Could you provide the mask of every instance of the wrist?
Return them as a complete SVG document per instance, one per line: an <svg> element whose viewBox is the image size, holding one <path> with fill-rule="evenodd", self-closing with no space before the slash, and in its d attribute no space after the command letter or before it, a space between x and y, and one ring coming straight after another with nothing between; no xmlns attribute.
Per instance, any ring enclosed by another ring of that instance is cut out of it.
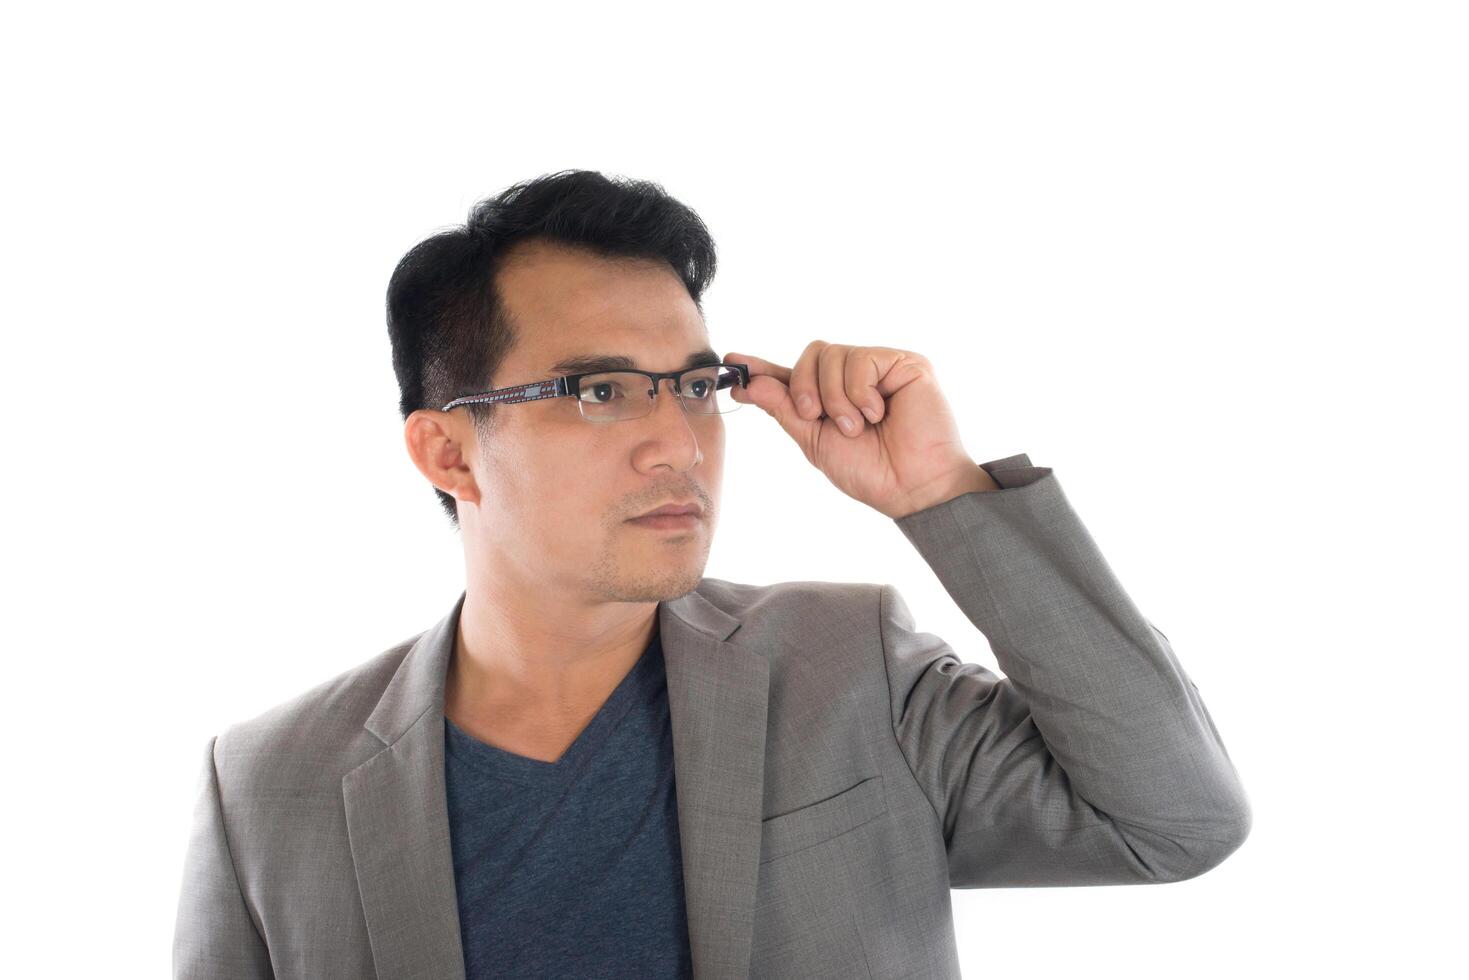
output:
<svg viewBox="0 0 1469 980"><path fill-rule="evenodd" d="M896 519L933 507L967 493L976 492L990 492L1002 489L980 465L971 463L953 474L932 483L908 495L897 513L889 515Z"/></svg>

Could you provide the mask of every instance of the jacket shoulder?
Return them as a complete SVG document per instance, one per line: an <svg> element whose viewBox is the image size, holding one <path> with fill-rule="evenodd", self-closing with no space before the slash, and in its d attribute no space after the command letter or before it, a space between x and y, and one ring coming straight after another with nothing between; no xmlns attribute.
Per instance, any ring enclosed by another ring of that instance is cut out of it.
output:
<svg viewBox="0 0 1469 980"><path fill-rule="evenodd" d="M878 628L877 616L882 585L878 583L795 580L759 585L704 578L697 589L702 596L724 612L740 620L742 625L733 642L740 642L740 634L765 638L795 635L809 638L813 631L834 640L848 632L875 633Z"/></svg>
<svg viewBox="0 0 1469 980"><path fill-rule="evenodd" d="M229 725L215 741L215 759L221 782L251 783L263 780L275 785L317 780L326 773L334 787L344 773L384 746L363 725L421 632L249 719Z"/></svg>

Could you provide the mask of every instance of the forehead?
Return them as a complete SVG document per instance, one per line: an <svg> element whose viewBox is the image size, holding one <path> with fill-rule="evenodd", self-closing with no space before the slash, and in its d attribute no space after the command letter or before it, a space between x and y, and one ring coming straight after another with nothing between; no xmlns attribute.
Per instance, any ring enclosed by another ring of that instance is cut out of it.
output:
<svg viewBox="0 0 1469 980"><path fill-rule="evenodd" d="M657 370L684 366L689 354L709 349L704 319L680 278L668 264L657 260L605 257L583 250L538 241L519 243L504 259L496 283L501 299L514 321L519 339L511 356L528 369L559 374L633 366ZM575 361L588 356L620 356L634 363Z"/></svg>

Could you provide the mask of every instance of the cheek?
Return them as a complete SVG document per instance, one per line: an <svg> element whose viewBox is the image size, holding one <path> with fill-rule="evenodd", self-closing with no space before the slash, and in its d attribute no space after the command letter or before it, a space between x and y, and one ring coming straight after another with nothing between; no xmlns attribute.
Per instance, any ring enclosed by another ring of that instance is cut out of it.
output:
<svg viewBox="0 0 1469 980"><path fill-rule="evenodd" d="M726 440L724 427L721 423L713 431L702 437L701 442L702 451L706 465L718 467L723 462Z"/></svg>
<svg viewBox="0 0 1469 980"><path fill-rule="evenodd" d="M559 520L564 520L566 508L576 506L575 497L587 483L587 467L578 464L586 455L580 452L551 453L545 448L552 443L542 442L538 446L518 445L515 452L504 452L496 460L491 474L492 492L505 519L515 527L542 534Z"/></svg>

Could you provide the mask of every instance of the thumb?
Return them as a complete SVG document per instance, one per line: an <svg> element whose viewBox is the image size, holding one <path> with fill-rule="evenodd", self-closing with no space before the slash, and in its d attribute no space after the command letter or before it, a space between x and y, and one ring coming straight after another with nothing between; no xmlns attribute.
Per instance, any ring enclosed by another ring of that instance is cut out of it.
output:
<svg viewBox="0 0 1469 980"><path fill-rule="evenodd" d="M734 389L733 398L744 404L754 404L774 419L798 444L806 445L812 437L813 431L819 429L822 424L824 416L809 420L802 418L798 413L788 387L774 376L766 374L754 374L753 369L748 387Z"/></svg>

